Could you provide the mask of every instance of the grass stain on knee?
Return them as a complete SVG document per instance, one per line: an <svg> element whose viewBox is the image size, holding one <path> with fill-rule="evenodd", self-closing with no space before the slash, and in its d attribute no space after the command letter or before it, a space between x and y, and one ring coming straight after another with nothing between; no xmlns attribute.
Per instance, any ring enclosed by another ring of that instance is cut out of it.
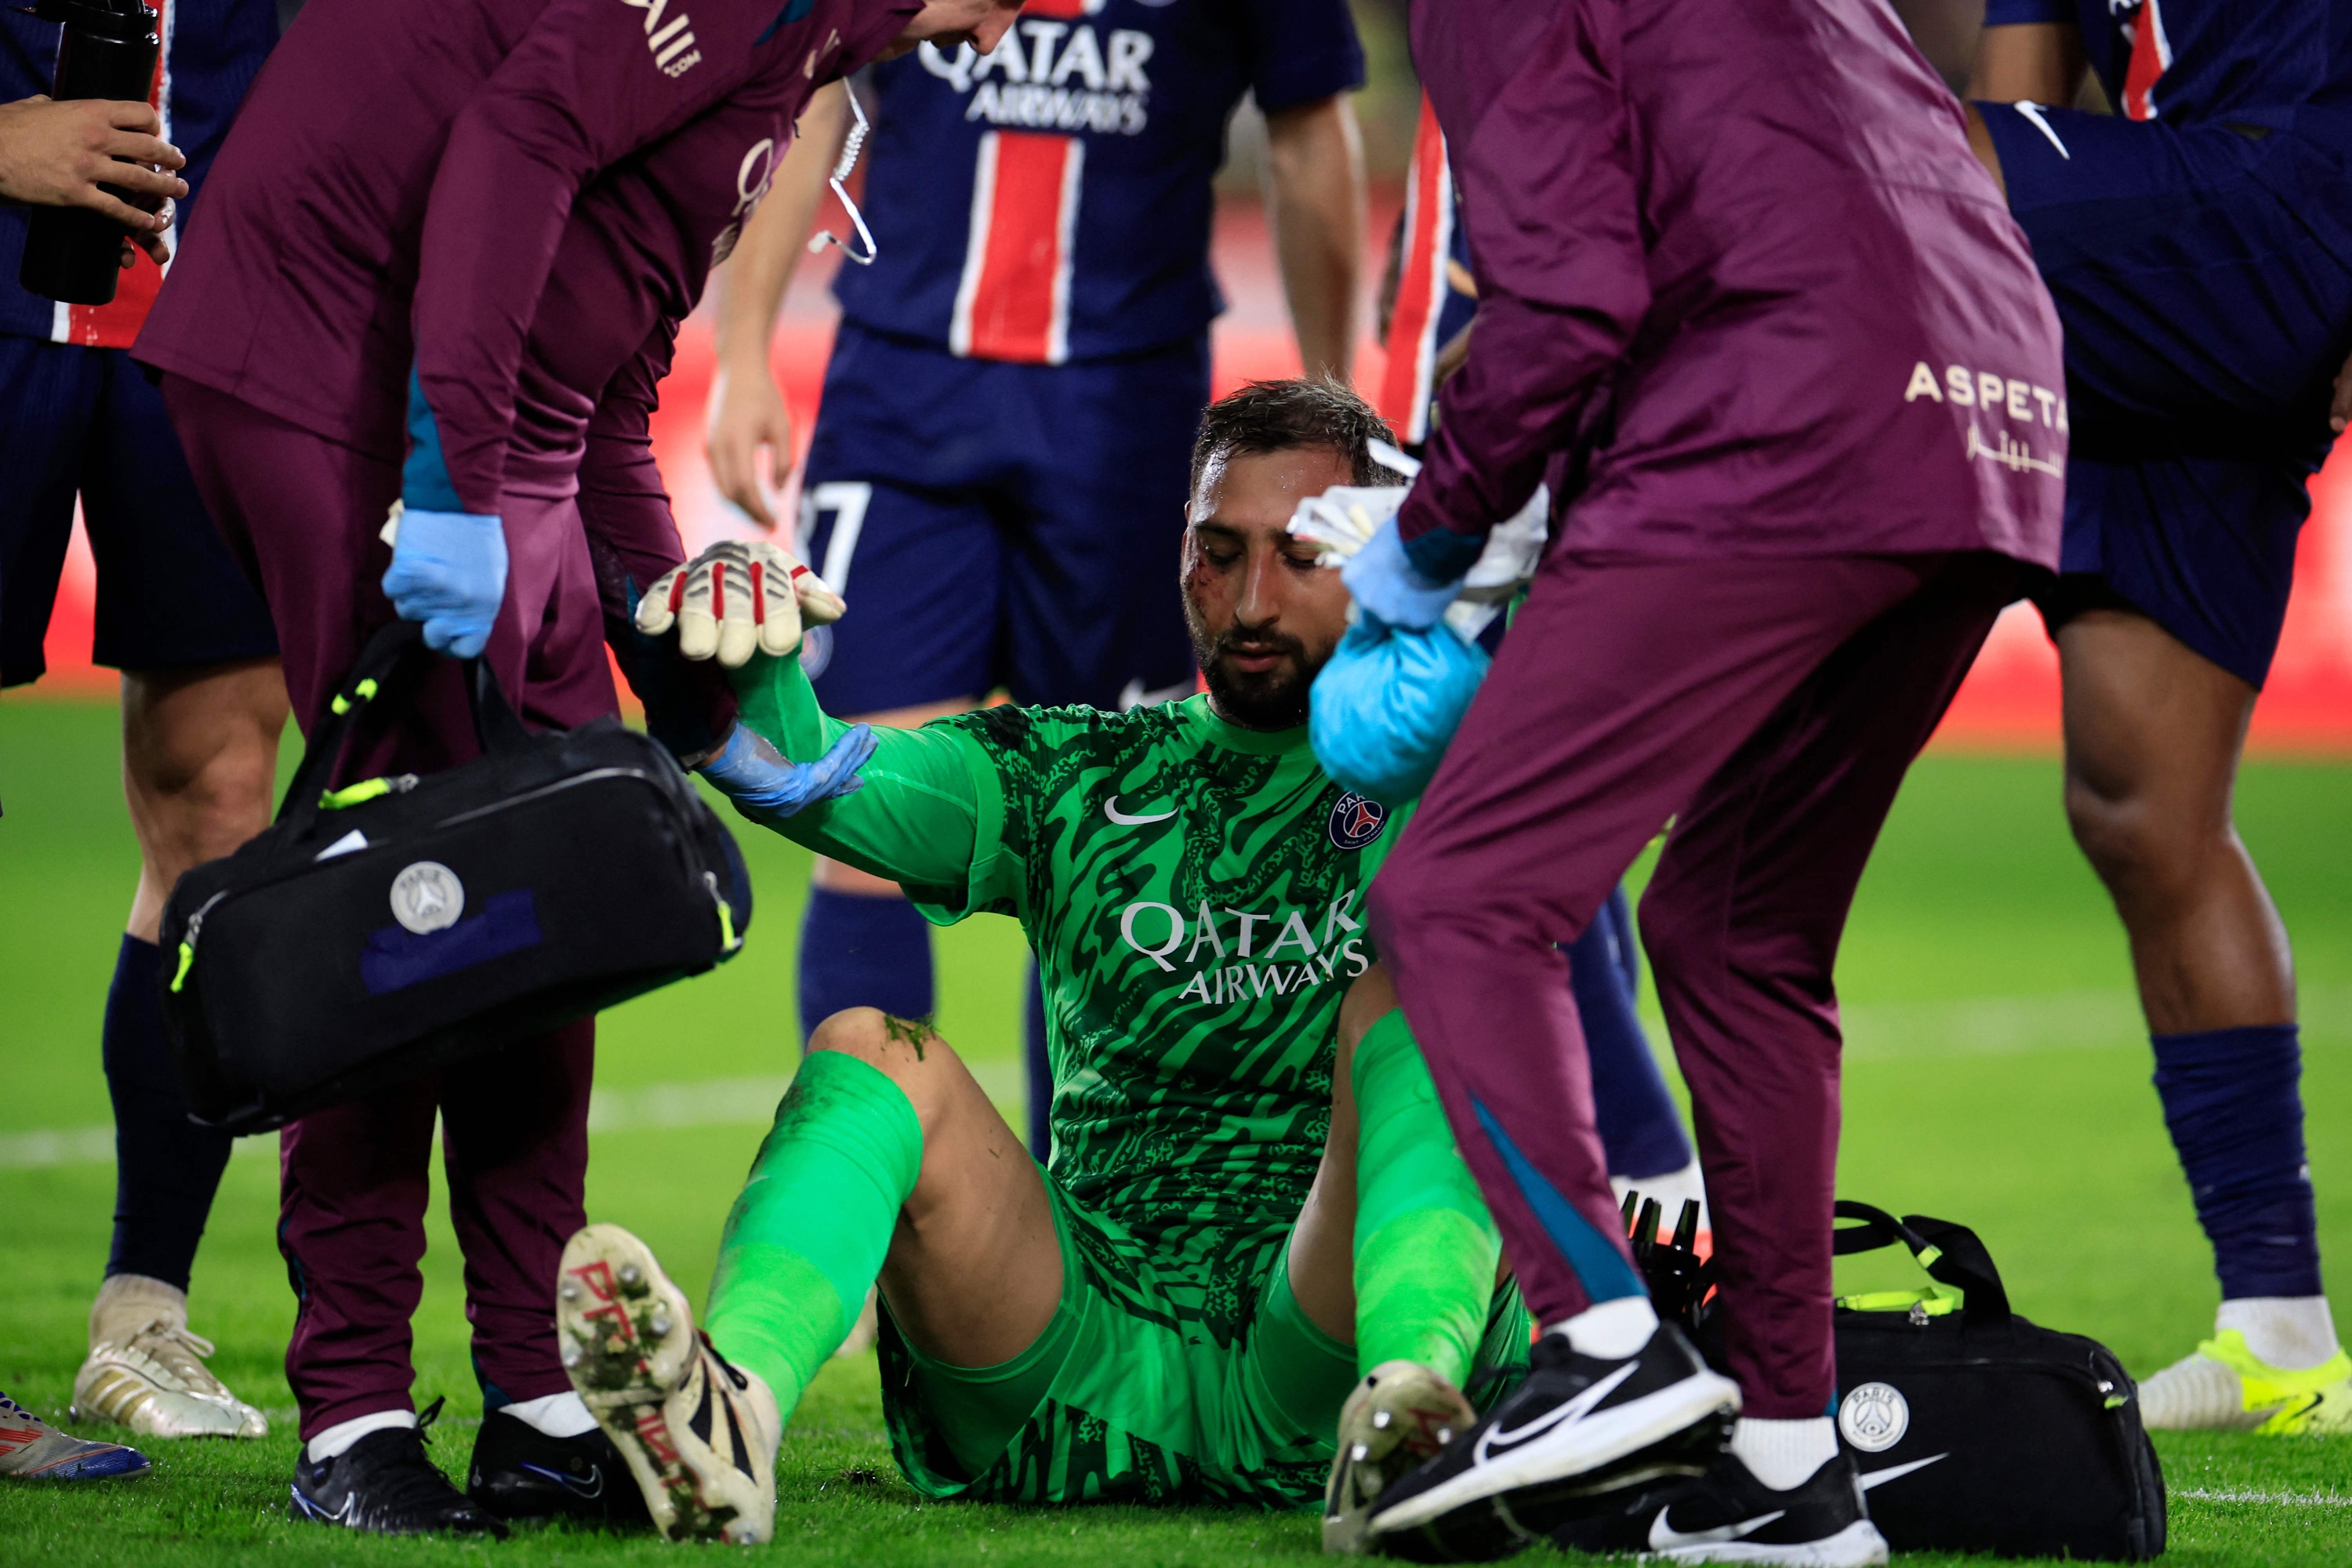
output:
<svg viewBox="0 0 2352 1568"><path fill-rule="evenodd" d="M908 1045L913 1049L919 1061L925 1060L927 1044L936 1039L936 1034L929 1019L910 1019L885 1013L882 1017L886 1036L888 1039Z"/></svg>

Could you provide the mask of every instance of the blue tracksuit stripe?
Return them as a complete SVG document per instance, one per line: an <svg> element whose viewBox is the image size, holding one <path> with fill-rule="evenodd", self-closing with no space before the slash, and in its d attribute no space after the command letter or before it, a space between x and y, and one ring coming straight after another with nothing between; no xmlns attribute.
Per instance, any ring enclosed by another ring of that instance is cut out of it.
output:
<svg viewBox="0 0 2352 1568"><path fill-rule="evenodd" d="M1482 1129L1500 1155L1539 1225L1576 1274L1592 1303L1647 1294L1642 1281L1612 1238L1592 1226L1538 1171L1512 1141L1483 1102L1474 1098L1471 1105Z"/></svg>

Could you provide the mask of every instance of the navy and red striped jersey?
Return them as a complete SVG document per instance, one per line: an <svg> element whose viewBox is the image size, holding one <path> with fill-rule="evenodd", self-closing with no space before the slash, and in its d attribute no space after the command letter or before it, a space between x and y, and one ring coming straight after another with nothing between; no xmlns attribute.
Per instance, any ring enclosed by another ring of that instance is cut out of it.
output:
<svg viewBox="0 0 2352 1568"><path fill-rule="evenodd" d="M192 189L176 212L183 224L245 94L279 35L276 0L152 0L158 9L163 47L150 100L162 114L164 138L178 147L189 161L182 174ZM26 208L0 204L0 333L102 347L127 348L136 335L161 283L162 272L143 253L119 282L116 300L105 307L71 306L30 294L16 280L28 217ZM0 6L0 103L51 90L60 26ZM180 238L176 226L170 238L175 251Z"/></svg>
<svg viewBox="0 0 2352 1568"><path fill-rule="evenodd" d="M1440 352L1475 315L1476 295L1465 230L1458 221L1457 202L1443 132L1425 95L1422 100L1397 237L1396 287L1384 335L1386 360L1377 402L1378 410L1407 448L1416 451L1427 440L1436 393L1435 366Z"/></svg>
<svg viewBox="0 0 2352 1568"><path fill-rule="evenodd" d="M2297 107L2326 103L2328 125L2303 129L2334 132L2352 58L2352 10L2311 0L1987 0L1985 25L2076 23L2081 28L2089 63L2118 112L2130 118L2192 124L2222 119L2279 130L2291 129L2288 117Z"/></svg>
<svg viewBox="0 0 2352 1568"><path fill-rule="evenodd" d="M872 69L874 131L862 208L880 251L872 267L844 266L835 288L846 318L874 331L941 345L959 356L1043 364L1127 354L1199 333L1223 307L1209 263L1213 176L1223 159L1227 121L1245 90L1268 112L1303 106L1361 85L1365 61L1345 0L1029 0L1018 25L989 57L929 46Z"/></svg>

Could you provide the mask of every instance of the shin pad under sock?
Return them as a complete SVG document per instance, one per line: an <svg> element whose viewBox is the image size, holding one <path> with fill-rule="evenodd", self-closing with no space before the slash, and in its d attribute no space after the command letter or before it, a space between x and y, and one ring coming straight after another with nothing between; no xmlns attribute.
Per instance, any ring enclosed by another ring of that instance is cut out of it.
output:
<svg viewBox="0 0 2352 1568"><path fill-rule="evenodd" d="M910 1101L888 1077L856 1057L819 1050L803 1060L727 1220L704 1325L722 1354L765 1378L787 1416L814 1373L854 1326L883 1262L900 1210L915 1188L922 1160L923 1134Z"/></svg>

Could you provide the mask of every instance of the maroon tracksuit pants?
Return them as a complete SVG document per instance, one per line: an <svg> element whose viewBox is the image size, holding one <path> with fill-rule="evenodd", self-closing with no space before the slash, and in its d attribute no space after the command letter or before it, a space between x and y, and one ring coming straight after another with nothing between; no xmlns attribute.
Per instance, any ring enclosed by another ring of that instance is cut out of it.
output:
<svg viewBox="0 0 2352 1568"><path fill-rule="evenodd" d="M1896 790L2026 569L1992 553L1811 559L1638 559L1552 552L1444 763L1370 891L1373 930L1463 1150L1493 1209L1530 1308L1546 1325L1635 1289L1594 1122L1588 1061L1559 949L1579 935L1641 850L1671 818L1673 827L1641 907L1641 926L1677 1058L1691 1091L1734 1371L1752 1417L1820 1416L1834 1394L1830 1250L1842 1046L1832 970L1853 892Z"/></svg>
<svg viewBox="0 0 2352 1568"><path fill-rule="evenodd" d="M521 1401L568 1389L553 1333L552 1298L562 1245L584 1221L585 1127L593 1058L593 1022L587 1020L291 1123L281 1132L281 1247L299 1305L286 1369L300 1408L302 1437L360 1415L412 1407L411 1318L419 1301L434 1122L439 1115L453 1224L460 1244L476 1370L486 1389ZM369 635L394 616L379 585L391 556L378 534L400 485L399 464L326 439L206 387L167 375L163 395L207 507L269 603L294 712L310 729ZM506 596L485 657L527 722L570 728L616 709L589 553L572 500L574 460L512 460L502 510L510 557ZM404 770L431 773L478 752L457 663L440 659L398 713L353 742L336 782Z"/></svg>

